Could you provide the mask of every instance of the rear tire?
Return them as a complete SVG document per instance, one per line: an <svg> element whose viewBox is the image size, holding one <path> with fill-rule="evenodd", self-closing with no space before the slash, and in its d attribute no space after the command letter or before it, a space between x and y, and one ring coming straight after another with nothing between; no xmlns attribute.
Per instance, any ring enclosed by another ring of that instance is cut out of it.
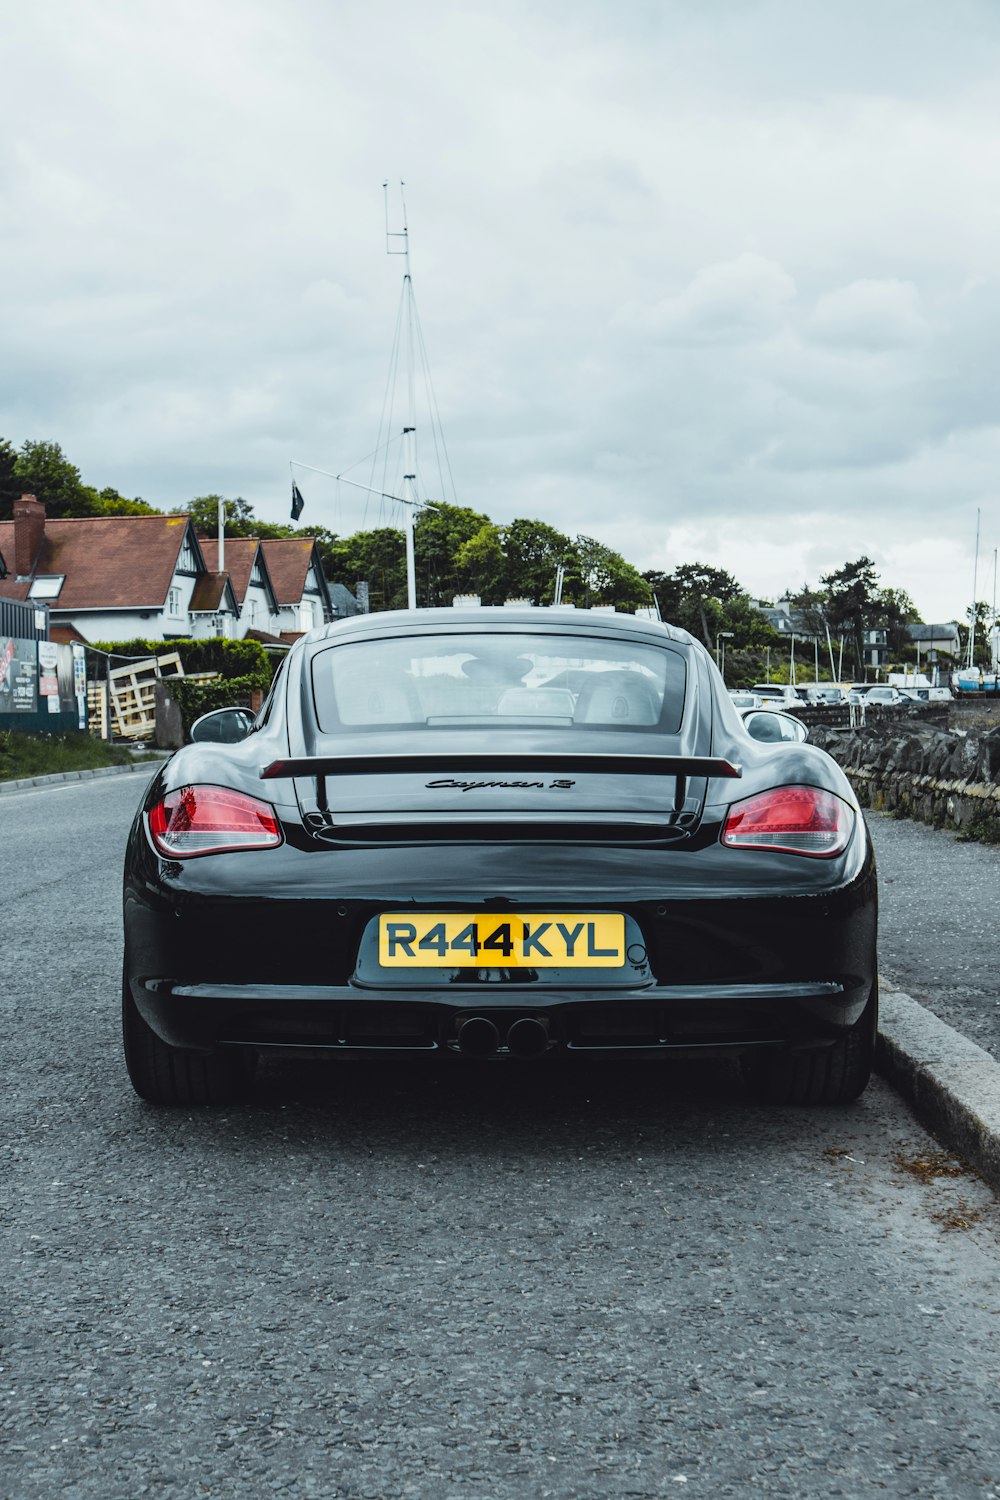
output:
<svg viewBox="0 0 1000 1500"><path fill-rule="evenodd" d="M122 1006L123 1039L126 1065L132 1085L139 1096L152 1104L178 1106L228 1105L244 1099L250 1091L256 1064L256 1054L247 1048L233 1048L206 1054L170 1047L160 1039L140 1014L132 996L127 976L123 973Z"/></svg>
<svg viewBox="0 0 1000 1500"><path fill-rule="evenodd" d="M759 1102L781 1105L841 1105L857 1099L867 1086L873 1069L878 1025L878 986L876 980L862 1016L841 1038L828 1048L802 1051L774 1051L752 1055L744 1059L744 1073L749 1091Z"/></svg>

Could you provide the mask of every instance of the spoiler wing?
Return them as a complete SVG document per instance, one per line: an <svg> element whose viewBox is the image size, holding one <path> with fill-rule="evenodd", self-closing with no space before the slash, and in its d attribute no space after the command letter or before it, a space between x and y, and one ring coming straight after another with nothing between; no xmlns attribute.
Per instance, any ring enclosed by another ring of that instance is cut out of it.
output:
<svg viewBox="0 0 1000 1500"><path fill-rule="evenodd" d="M531 771L567 774L590 774L628 776L713 777L734 779L742 777L742 765L729 759L691 756L566 753L546 752L451 752L372 755L346 755L278 759L260 768L260 778L266 780L287 778L355 775L463 772L504 772Z"/></svg>

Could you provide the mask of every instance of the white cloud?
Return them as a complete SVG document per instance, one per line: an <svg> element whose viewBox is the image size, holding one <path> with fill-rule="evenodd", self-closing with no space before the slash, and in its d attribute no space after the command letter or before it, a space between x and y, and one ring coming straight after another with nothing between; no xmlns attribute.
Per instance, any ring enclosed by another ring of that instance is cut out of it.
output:
<svg viewBox="0 0 1000 1500"><path fill-rule="evenodd" d="M925 338L930 330L920 310L918 289L913 283L887 278L859 280L821 295L805 325L808 336L823 343L878 350L911 344Z"/></svg>
<svg viewBox="0 0 1000 1500"><path fill-rule="evenodd" d="M665 339L701 339L729 342L758 337L780 318L784 305L796 296L795 282L778 263L749 251L738 257L700 269L680 294L662 299L647 309L635 303L627 304L615 318L615 323Z"/></svg>

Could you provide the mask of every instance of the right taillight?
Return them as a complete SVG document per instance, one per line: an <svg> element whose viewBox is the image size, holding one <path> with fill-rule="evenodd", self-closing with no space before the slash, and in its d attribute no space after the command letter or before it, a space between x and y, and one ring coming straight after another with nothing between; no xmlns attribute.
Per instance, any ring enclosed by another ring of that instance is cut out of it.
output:
<svg viewBox="0 0 1000 1500"><path fill-rule="evenodd" d="M730 806L720 842L727 847L741 849L766 849L822 858L838 855L846 849L854 829L855 813L849 804L830 792L806 786L789 786L761 793Z"/></svg>
<svg viewBox="0 0 1000 1500"><path fill-rule="evenodd" d="M169 858L185 858L217 852L274 847L282 843L283 838L273 806L234 789L195 784L171 791L149 810L149 829L154 844L159 853Z"/></svg>

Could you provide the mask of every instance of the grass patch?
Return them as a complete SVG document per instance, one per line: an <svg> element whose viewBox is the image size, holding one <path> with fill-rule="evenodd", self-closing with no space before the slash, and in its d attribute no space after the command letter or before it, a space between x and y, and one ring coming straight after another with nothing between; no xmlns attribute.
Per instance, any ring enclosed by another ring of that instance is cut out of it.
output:
<svg viewBox="0 0 1000 1500"><path fill-rule="evenodd" d="M33 734L7 731L0 733L0 781L32 777L130 763L133 758L127 749L108 744L87 734Z"/></svg>
<svg viewBox="0 0 1000 1500"><path fill-rule="evenodd" d="M989 813L984 812L975 814L964 823L957 835L957 842L977 842L991 844L1000 844L1000 818Z"/></svg>

